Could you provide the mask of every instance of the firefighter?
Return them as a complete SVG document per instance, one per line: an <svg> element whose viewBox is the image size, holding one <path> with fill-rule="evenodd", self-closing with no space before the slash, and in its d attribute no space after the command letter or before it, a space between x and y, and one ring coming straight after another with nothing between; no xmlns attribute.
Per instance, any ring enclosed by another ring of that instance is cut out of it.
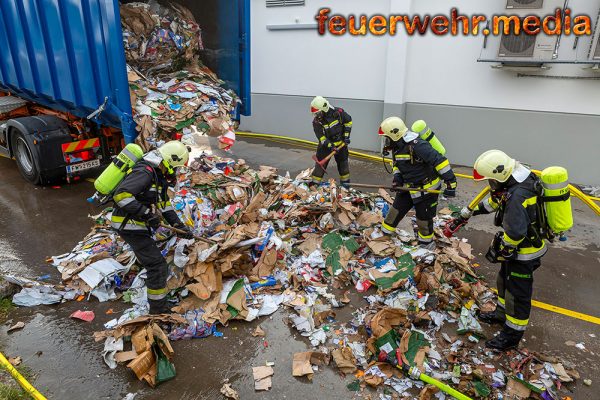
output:
<svg viewBox="0 0 600 400"><path fill-rule="evenodd" d="M352 128L352 119L350 115L341 108L333 108L325 98L318 96L311 101L311 111L313 115L313 128L319 143L316 154L317 160L322 160L343 143L346 145L334 155L340 177L340 184L344 187L349 188L350 182L349 159L349 153L348 146L350 143L350 136ZM320 165L316 164L312 174L312 181L310 186L317 186L321 184L325 171ZM323 167L327 168L328 162Z"/></svg>
<svg viewBox="0 0 600 400"><path fill-rule="evenodd" d="M384 151L391 151L392 155L394 176L393 187L402 187L428 189L440 189L442 185L441 179L445 182L444 196L455 197L457 184L456 178L448 160L432 147L430 143L420 138L418 134L409 130L402 119L395 117L390 117L381 124L378 135L385 138ZM418 239L420 246L431 250L435 248L433 225L433 217L437 214L438 194L416 191L398 191L393 204L381 226L383 232L390 234L394 233L398 224L411 208L415 207Z"/></svg>
<svg viewBox="0 0 600 400"><path fill-rule="evenodd" d="M159 227L163 218L172 226L178 228L184 232L177 235L187 239L194 238L191 229L182 223L171 205L167 191L175 182L176 176L176 168L187 164L189 153L187 147L178 141L169 141L157 150L147 153L129 172L114 192L113 198L115 206L111 219L111 226L118 231L123 240L130 245L138 261L147 271L147 293L150 310L150 314L157 314L169 312L167 304L167 288L168 266L166 261L152 238L152 231Z"/></svg>
<svg viewBox="0 0 600 400"><path fill-rule="evenodd" d="M538 221L538 198L540 187L539 179L529 169L499 150L491 150L482 154L475 162L473 176L476 181L487 180L492 190L491 195L474 209L472 215L495 213L495 225L503 227L503 231L497 233L486 255L489 261L501 264L497 279L498 297L496 311L480 313L479 318L483 321L491 324L496 323L503 324L502 332L494 338L486 342L487 347L502 351L512 349L517 347L527 327L530 315L533 284L533 273L541 264L541 259L548 247L540 236ZM466 219L470 217L468 209L463 209L460 218Z"/></svg>

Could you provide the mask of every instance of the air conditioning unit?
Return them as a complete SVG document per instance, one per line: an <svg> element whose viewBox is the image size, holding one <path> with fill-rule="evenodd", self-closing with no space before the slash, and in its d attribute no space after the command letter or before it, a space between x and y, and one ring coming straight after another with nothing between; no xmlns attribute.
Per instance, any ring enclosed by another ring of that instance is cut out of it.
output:
<svg viewBox="0 0 600 400"><path fill-rule="evenodd" d="M511 34L501 36L500 47L498 57L504 58L505 57L525 57L530 58L534 56L537 36L522 34L518 35Z"/></svg>
<svg viewBox="0 0 600 400"><path fill-rule="evenodd" d="M507 4L506 8L509 9L539 9L543 7L544 0L507 0Z"/></svg>
<svg viewBox="0 0 600 400"><path fill-rule="evenodd" d="M558 36L549 36L542 33L535 35L529 35L521 31L520 35L501 35L498 53L498 59L509 61L513 60L520 62L540 62L552 60L555 52L558 40ZM554 15L557 8L563 9L564 5L564 0L507 0L506 10L512 10L512 13L522 19L530 15L538 15L541 19L547 15Z"/></svg>

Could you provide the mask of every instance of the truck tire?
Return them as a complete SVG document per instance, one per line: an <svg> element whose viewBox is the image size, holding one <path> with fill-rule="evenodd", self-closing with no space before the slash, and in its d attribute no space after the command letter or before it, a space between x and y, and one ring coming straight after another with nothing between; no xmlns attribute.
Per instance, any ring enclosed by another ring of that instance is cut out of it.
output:
<svg viewBox="0 0 600 400"><path fill-rule="evenodd" d="M21 174L26 180L35 185L39 184L41 175L38 167L37 152L33 152L30 147L30 146L25 137L20 131L14 130L11 136L13 155L17 163L18 168Z"/></svg>

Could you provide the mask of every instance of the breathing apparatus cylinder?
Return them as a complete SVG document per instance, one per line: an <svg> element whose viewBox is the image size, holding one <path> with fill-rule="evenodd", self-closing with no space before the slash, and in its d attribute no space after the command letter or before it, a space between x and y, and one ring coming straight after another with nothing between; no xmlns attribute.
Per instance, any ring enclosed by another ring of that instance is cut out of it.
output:
<svg viewBox="0 0 600 400"><path fill-rule="evenodd" d="M546 216L546 222L548 226L554 234L559 235L573 227L573 220L568 179L568 171L562 167L554 166L549 167L542 171L541 178L543 189L543 203Z"/></svg>
<svg viewBox="0 0 600 400"><path fill-rule="evenodd" d="M116 156L98 178L95 180L94 185L98 193L105 196L111 194L117 187L125 177L127 173L144 155L144 151L138 144L130 143Z"/></svg>
<svg viewBox="0 0 600 400"><path fill-rule="evenodd" d="M430 143L432 147L442 155L445 156L446 152L445 148L441 142L435 135L433 131L427 126L426 122L422 120L418 120L412 125L411 130L416 133L419 134L420 138Z"/></svg>

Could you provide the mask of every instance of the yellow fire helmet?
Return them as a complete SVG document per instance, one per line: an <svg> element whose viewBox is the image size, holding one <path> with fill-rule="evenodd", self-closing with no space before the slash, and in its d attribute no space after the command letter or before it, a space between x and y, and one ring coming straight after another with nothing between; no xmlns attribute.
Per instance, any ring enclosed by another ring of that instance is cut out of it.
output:
<svg viewBox="0 0 600 400"><path fill-rule="evenodd" d="M393 141L398 141L408 133L408 129L404 121L398 117L391 117L386 119L381 123L380 128L378 134L382 137L387 137Z"/></svg>

